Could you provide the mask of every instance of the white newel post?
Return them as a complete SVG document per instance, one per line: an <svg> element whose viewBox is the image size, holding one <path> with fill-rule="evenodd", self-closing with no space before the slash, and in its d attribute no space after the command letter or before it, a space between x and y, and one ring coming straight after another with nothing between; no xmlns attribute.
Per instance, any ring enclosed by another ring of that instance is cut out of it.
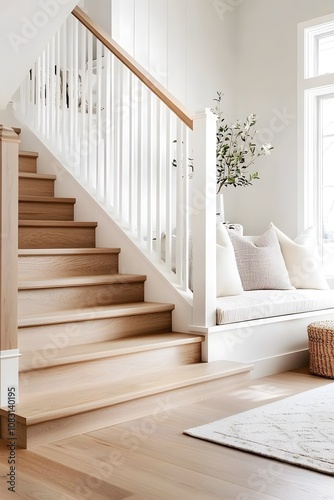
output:
<svg viewBox="0 0 334 500"><path fill-rule="evenodd" d="M207 107L204 112L196 114L194 121L193 153L194 163L193 188L191 198L191 203L193 242L193 326L198 327L208 327L216 325L216 117Z"/></svg>
<svg viewBox="0 0 334 500"><path fill-rule="evenodd" d="M8 406L9 388L15 388L11 392L12 401L18 402L18 363L19 357L17 323L17 285L18 249L18 146L19 140L17 135L12 129L0 125L0 223L1 227L0 242L0 407Z"/></svg>

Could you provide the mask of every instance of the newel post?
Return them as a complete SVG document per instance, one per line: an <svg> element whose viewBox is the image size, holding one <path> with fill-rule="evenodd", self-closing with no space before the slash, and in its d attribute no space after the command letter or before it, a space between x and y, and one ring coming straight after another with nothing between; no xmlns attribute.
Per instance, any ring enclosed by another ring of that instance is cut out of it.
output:
<svg viewBox="0 0 334 500"><path fill-rule="evenodd" d="M18 148L19 140L17 134L10 128L0 125L0 223L1 227L0 242L0 390L0 407L8 405L8 388L15 387L16 397L18 397L18 360L19 356L18 345L17 310L18 279L17 275L18 259Z"/></svg>
<svg viewBox="0 0 334 500"><path fill-rule="evenodd" d="M194 161L194 169L191 205L193 241L193 326L198 327L208 327L216 325L216 117L208 108L202 113L196 114L194 118L194 149L193 153Z"/></svg>

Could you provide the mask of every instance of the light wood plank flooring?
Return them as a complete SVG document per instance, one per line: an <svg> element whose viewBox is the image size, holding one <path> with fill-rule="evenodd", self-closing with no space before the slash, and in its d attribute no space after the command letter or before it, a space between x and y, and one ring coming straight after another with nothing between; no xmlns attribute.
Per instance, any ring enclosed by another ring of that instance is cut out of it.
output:
<svg viewBox="0 0 334 500"><path fill-rule="evenodd" d="M334 382L323 378L311 376L306 369L253 380L241 389L227 389L223 396L174 409L169 408L168 397L162 396L155 412L150 416L39 447L32 450L17 450L17 463L16 496L7 492L6 482L8 449L3 444L0 449L0 499L15 498L50 500L90 499L95 500L168 500L203 500L210 499L233 500L268 500L272 499L291 500L334 500L334 477L329 476L192 438L182 434L184 429L206 423L326 384Z"/></svg>

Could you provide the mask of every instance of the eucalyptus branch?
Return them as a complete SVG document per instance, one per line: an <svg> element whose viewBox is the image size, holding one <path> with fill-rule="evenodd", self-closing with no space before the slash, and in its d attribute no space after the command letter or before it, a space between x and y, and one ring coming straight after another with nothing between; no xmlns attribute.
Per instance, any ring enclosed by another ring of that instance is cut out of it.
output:
<svg viewBox="0 0 334 500"><path fill-rule="evenodd" d="M257 171L249 173L245 171L254 163L256 158L263 155L268 155L273 148L272 144L265 144L258 146L255 140L257 133L255 127L257 118L255 114L248 115L243 125L238 121L234 124L228 125L224 123L224 118L221 109L221 102L223 94L217 91L217 98L213 99L217 104L215 108L211 110L218 118L217 122L216 145L217 188L217 192L220 192L221 188L228 185L239 186L245 186L252 185L252 180L259 179L259 175Z"/></svg>

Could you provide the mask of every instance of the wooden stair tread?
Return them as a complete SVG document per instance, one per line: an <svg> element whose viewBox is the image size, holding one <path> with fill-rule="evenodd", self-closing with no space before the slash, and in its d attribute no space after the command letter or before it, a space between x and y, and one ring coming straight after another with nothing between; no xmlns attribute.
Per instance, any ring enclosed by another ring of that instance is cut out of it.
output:
<svg viewBox="0 0 334 500"><path fill-rule="evenodd" d="M50 180L56 180L56 175L50 174L31 173L23 172L18 172L19 178L35 179Z"/></svg>
<svg viewBox="0 0 334 500"><path fill-rule="evenodd" d="M81 254L79 255L117 254L121 252L121 248L101 248L96 247L92 248L67 248L45 249L18 249L18 256L35 256L72 255Z"/></svg>
<svg viewBox="0 0 334 500"><path fill-rule="evenodd" d="M92 222L70 221L57 221L49 220L51 221L43 220L19 220L19 226L22 227L78 227L90 227L97 228L97 222Z"/></svg>
<svg viewBox="0 0 334 500"><path fill-rule="evenodd" d="M76 199L74 198L49 197L45 196L33 196L21 195L18 197L19 201L25 202L48 203L65 203L72 204L76 203Z"/></svg>
<svg viewBox="0 0 334 500"><path fill-rule="evenodd" d="M39 313L38 316L34 315L20 317L18 320L18 326L22 328L34 326L49 325L56 323L69 323L73 321L88 321L94 319L99 319L115 317L122 317L132 315L139 315L160 312L169 312L173 310L175 306L172 304L166 303L144 302L135 303L88 307L77 309L63 311Z"/></svg>
<svg viewBox="0 0 334 500"><path fill-rule="evenodd" d="M143 334L130 337L95 343L70 346L61 349L57 347L54 348L55 356L51 354L46 360L44 351L36 351L24 353L23 369L21 368L21 372L26 371L24 366L29 366L29 363L38 357L39 360L45 360L45 364L39 363L38 368L34 367L34 369L41 369L93 360L105 358L109 358L129 354L143 352L150 350L158 349L180 345L199 343L204 342L204 337L196 335L172 332L162 332L164 333L147 334ZM53 350L48 349L48 355Z"/></svg>
<svg viewBox="0 0 334 500"><path fill-rule="evenodd" d="M114 383L112 379L103 385L89 387L80 385L80 379L76 388L73 384L70 390L65 387L60 391L43 393L42 389L36 396L30 396L24 402L24 393L20 402L16 407L16 420L28 426L50 421L56 419L68 417L133 400L157 394L184 387L190 386L239 374L249 372L254 366L228 361L215 361L208 363L199 363L164 369L153 377L150 373ZM0 409L0 415L6 416L6 409Z"/></svg>
<svg viewBox="0 0 334 500"><path fill-rule="evenodd" d="M28 157L37 159L39 157L39 153L37 152L21 150L19 152L19 156L24 157Z"/></svg>
<svg viewBox="0 0 334 500"><path fill-rule="evenodd" d="M54 288L78 286L110 284L129 283L142 282L146 280L146 275L128 274L106 274L104 275L97 275L77 276L62 278L56 278L45 280L26 280L19 282L18 287L19 290L43 289L50 288Z"/></svg>

